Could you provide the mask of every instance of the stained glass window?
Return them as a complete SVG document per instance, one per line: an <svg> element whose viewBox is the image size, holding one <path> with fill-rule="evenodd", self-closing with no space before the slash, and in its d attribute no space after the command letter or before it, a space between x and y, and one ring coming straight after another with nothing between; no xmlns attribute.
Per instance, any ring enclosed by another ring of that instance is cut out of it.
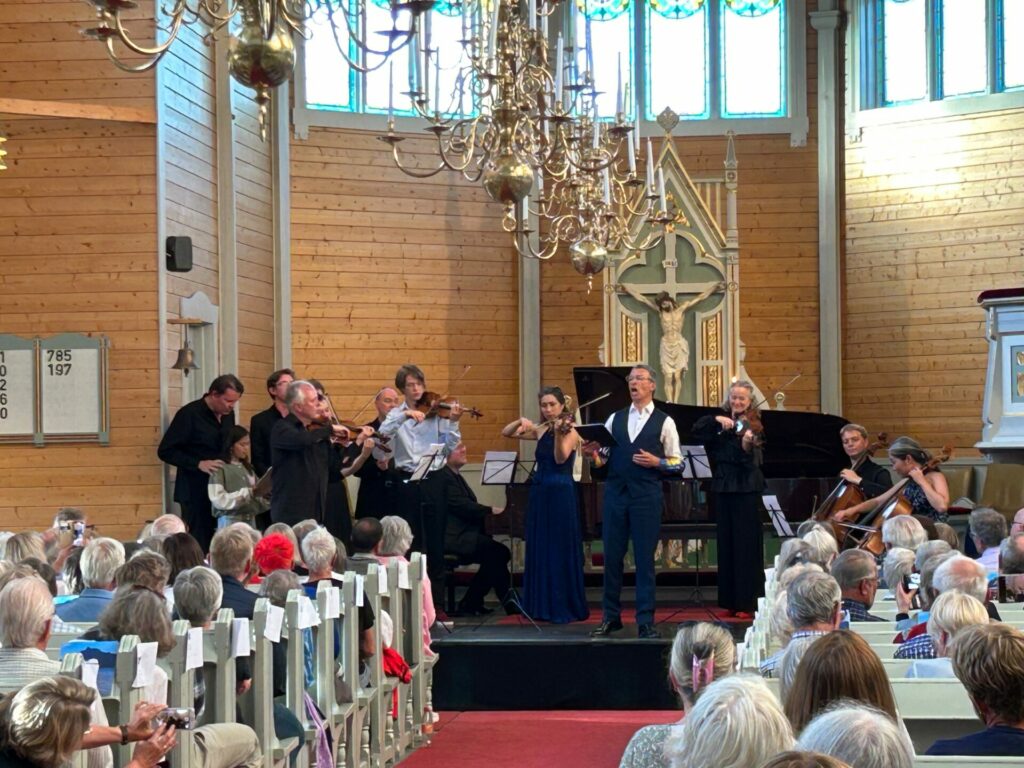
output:
<svg viewBox="0 0 1024 768"><path fill-rule="evenodd" d="M1000 87L1007 89L1024 88L1024 0L1002 0L1001 7L999 34L1000 52L999 60L1001 65Z"/></svg>
<svg viewBox="0 0 1024 768"><path fill-rule="evenodd" d="M976 0L943 0L941 7L942 18L941 22L942 96L951 96L982 93L986 91L988 79L986 35L986 15L984 5Z"/></svg>
<svg viewBox="0 0 1024 768"><path fill-rule="evenodd" d="M647 102L647 119L653 119L667 106L684 118L706 118L710 115L709 38L710 10L705 0L649 0L645 5L645 71Z"/></svg>
<svg viewBox="0 0 1024 768"><path fill-rule="evenodd" d="M857 15L857 50L860 55L859 75L860 109L940 101L944 99L984 96L1024 88L1024 0L863 0Z"/></svg>
<svg viewBox="0 0 1024 768"><path fill-rule="evenodd" d="M785 7L782 0L721 0L721 87L724 117L780 116L786 113L785 88Z"/></svg>
<svg viewBox="0 0 1024 768"><path fill-rule="evenodd" d="M620 70L624 97L627 86L632 93L636 90L631 86L633 70L634 8L633 0L573 0L578 6L576 37L578 44L578 72L592 71L598 91L597 102L599 115L603 118L613 118L615 114ZM624 103L628 119L632 117L632 108ZM588 62L586 42L589 38L591 55Z"/></svg>
<svg viewBox="0 0 1024 768"><path fill-rule="evenodd" d="M928 94L927 64L926 7L925 0L884 0L882 22L884 33L884 103L888 105L923 100Z"/></svg>

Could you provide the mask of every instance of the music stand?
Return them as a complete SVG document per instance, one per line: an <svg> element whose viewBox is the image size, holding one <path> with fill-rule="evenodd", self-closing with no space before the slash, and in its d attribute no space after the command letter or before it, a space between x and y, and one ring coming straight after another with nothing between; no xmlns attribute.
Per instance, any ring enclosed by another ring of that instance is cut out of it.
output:
<svg viewBox="0 0 1024 768"><path fill-rule="evenodd" d="M703 445L680 445L680 453L682 460L679 469L682 481L691 485L694 501L699 510L702 505L699 479L710 479L713 475L706 449ZM706 606L700 584L702 539L698 537L695 555L695 583L685 601L703 609L708 612L714 622L719 620Z"/></svg>
<svg viewBox="0 0 1024 768"><path fill-rule="evenodd" d="M517 484L516 477L520 468L527 472L527 478L524 484L531 483L535 466L527 468L526 463L519 459L518 452L486 451L481 476L481 485L502 485L506 487ZM513 583L506 598L534 627L538 632L542 631L531 616L523 606ZM509 566L511 577L511 560Z"/></svg>
<svg viewBox="0 0 1024 768"><path fill-rule="evenodd" d="M709 479L713 476L705 446L699 445L685 445L680 447L680 453L682 457L682 477L688 480Z"/></svg>
<svg viewBox="0 0 1024 768"><path fill-rule="evenodd" d="M776 495L766 495L761 498L765 508L768 511L777 535L780 538L790 538L796 536L786 518Z"/></svg>

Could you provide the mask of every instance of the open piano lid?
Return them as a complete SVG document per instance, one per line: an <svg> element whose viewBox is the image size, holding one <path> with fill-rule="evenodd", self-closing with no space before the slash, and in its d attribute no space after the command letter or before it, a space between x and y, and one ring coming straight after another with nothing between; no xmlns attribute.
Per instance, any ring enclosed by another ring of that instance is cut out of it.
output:
<svg viewBox="0 0 1024 768"><path fill-rule="evenodd" d="M834 477L850 464L842 447L838 430L849 421L841 417L811 412L765 410L761 414L766 436L763 471L766 478ZM608 391L610 396L588 407L582 418L588 423L603 422L615 411L630 406L630 397L625 379L631 368L626 366L610 367L575 367L573 371L578 402L584 403ZM694 423L703 415L721 413L718 408L667 403L655 399L656 407L668 413L675 421L682 444L692 444L691 432Z"/></svg>

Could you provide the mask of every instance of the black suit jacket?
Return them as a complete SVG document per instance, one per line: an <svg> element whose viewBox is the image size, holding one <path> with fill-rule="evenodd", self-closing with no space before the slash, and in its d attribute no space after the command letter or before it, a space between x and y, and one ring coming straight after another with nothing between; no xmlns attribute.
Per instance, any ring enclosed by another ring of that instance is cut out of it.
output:
<svg viewBox="0 0 1024 768"><path fill-rule="evenodd" d="M275 424L284 418L273 404L269 408L254 415L250 423L250 435L252 450L252 464L258 476L262 476L271 465L271 433Z"/></svg>
<svg viewBox="0 0 1024 768"><path fill-rule="evenodd" d="M173 499L181 504L210 508L208 492L209 475L198 469L199 461L223 458L226 437L235 423L234 411L222 416L219 421L203 397L181 407L174 416L158 447L157 454L161 460L177 468Z"/></svg>
<svg viewBox="0 0 1024 768"><path fill-rule="evenodd" d="M478 536L485 535L484 521L491 512L491 507L478 503L475 494L462 476L446 465L439 473L439 495L443 500L447 516L445 543L445 552L461 556L471 556L476 550L476 540Z"/></svg>
<svg viewBox="0 0 1024 768"><path fill-rule="evenodd" d="M275 522L284 522L291 525L308 518L323 522L327 493L330 426L307 430L293 414L275 423L271 435L272 466L271 519Z"/></svg>
<svg viewBox="0 0 1024 768"><path fill-rule="evenodd" d="M893 481L888 468L880 465L867 457L856 473L861 476L862 480L860 487L868 498L874 498L880 495L892 487Z"/></svg>

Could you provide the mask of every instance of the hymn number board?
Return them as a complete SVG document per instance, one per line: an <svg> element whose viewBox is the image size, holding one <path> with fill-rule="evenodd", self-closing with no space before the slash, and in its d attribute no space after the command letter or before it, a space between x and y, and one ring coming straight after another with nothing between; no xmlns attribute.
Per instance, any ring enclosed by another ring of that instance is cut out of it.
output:
<svg viewBox="0 0 1024 768"><path fill-rule="evenodd" d="M39 446L49 442L109 442L109 423L107 339L76 334L61 334L53 337L28 339L0 334L0 442L31 442Z"/></svg>

